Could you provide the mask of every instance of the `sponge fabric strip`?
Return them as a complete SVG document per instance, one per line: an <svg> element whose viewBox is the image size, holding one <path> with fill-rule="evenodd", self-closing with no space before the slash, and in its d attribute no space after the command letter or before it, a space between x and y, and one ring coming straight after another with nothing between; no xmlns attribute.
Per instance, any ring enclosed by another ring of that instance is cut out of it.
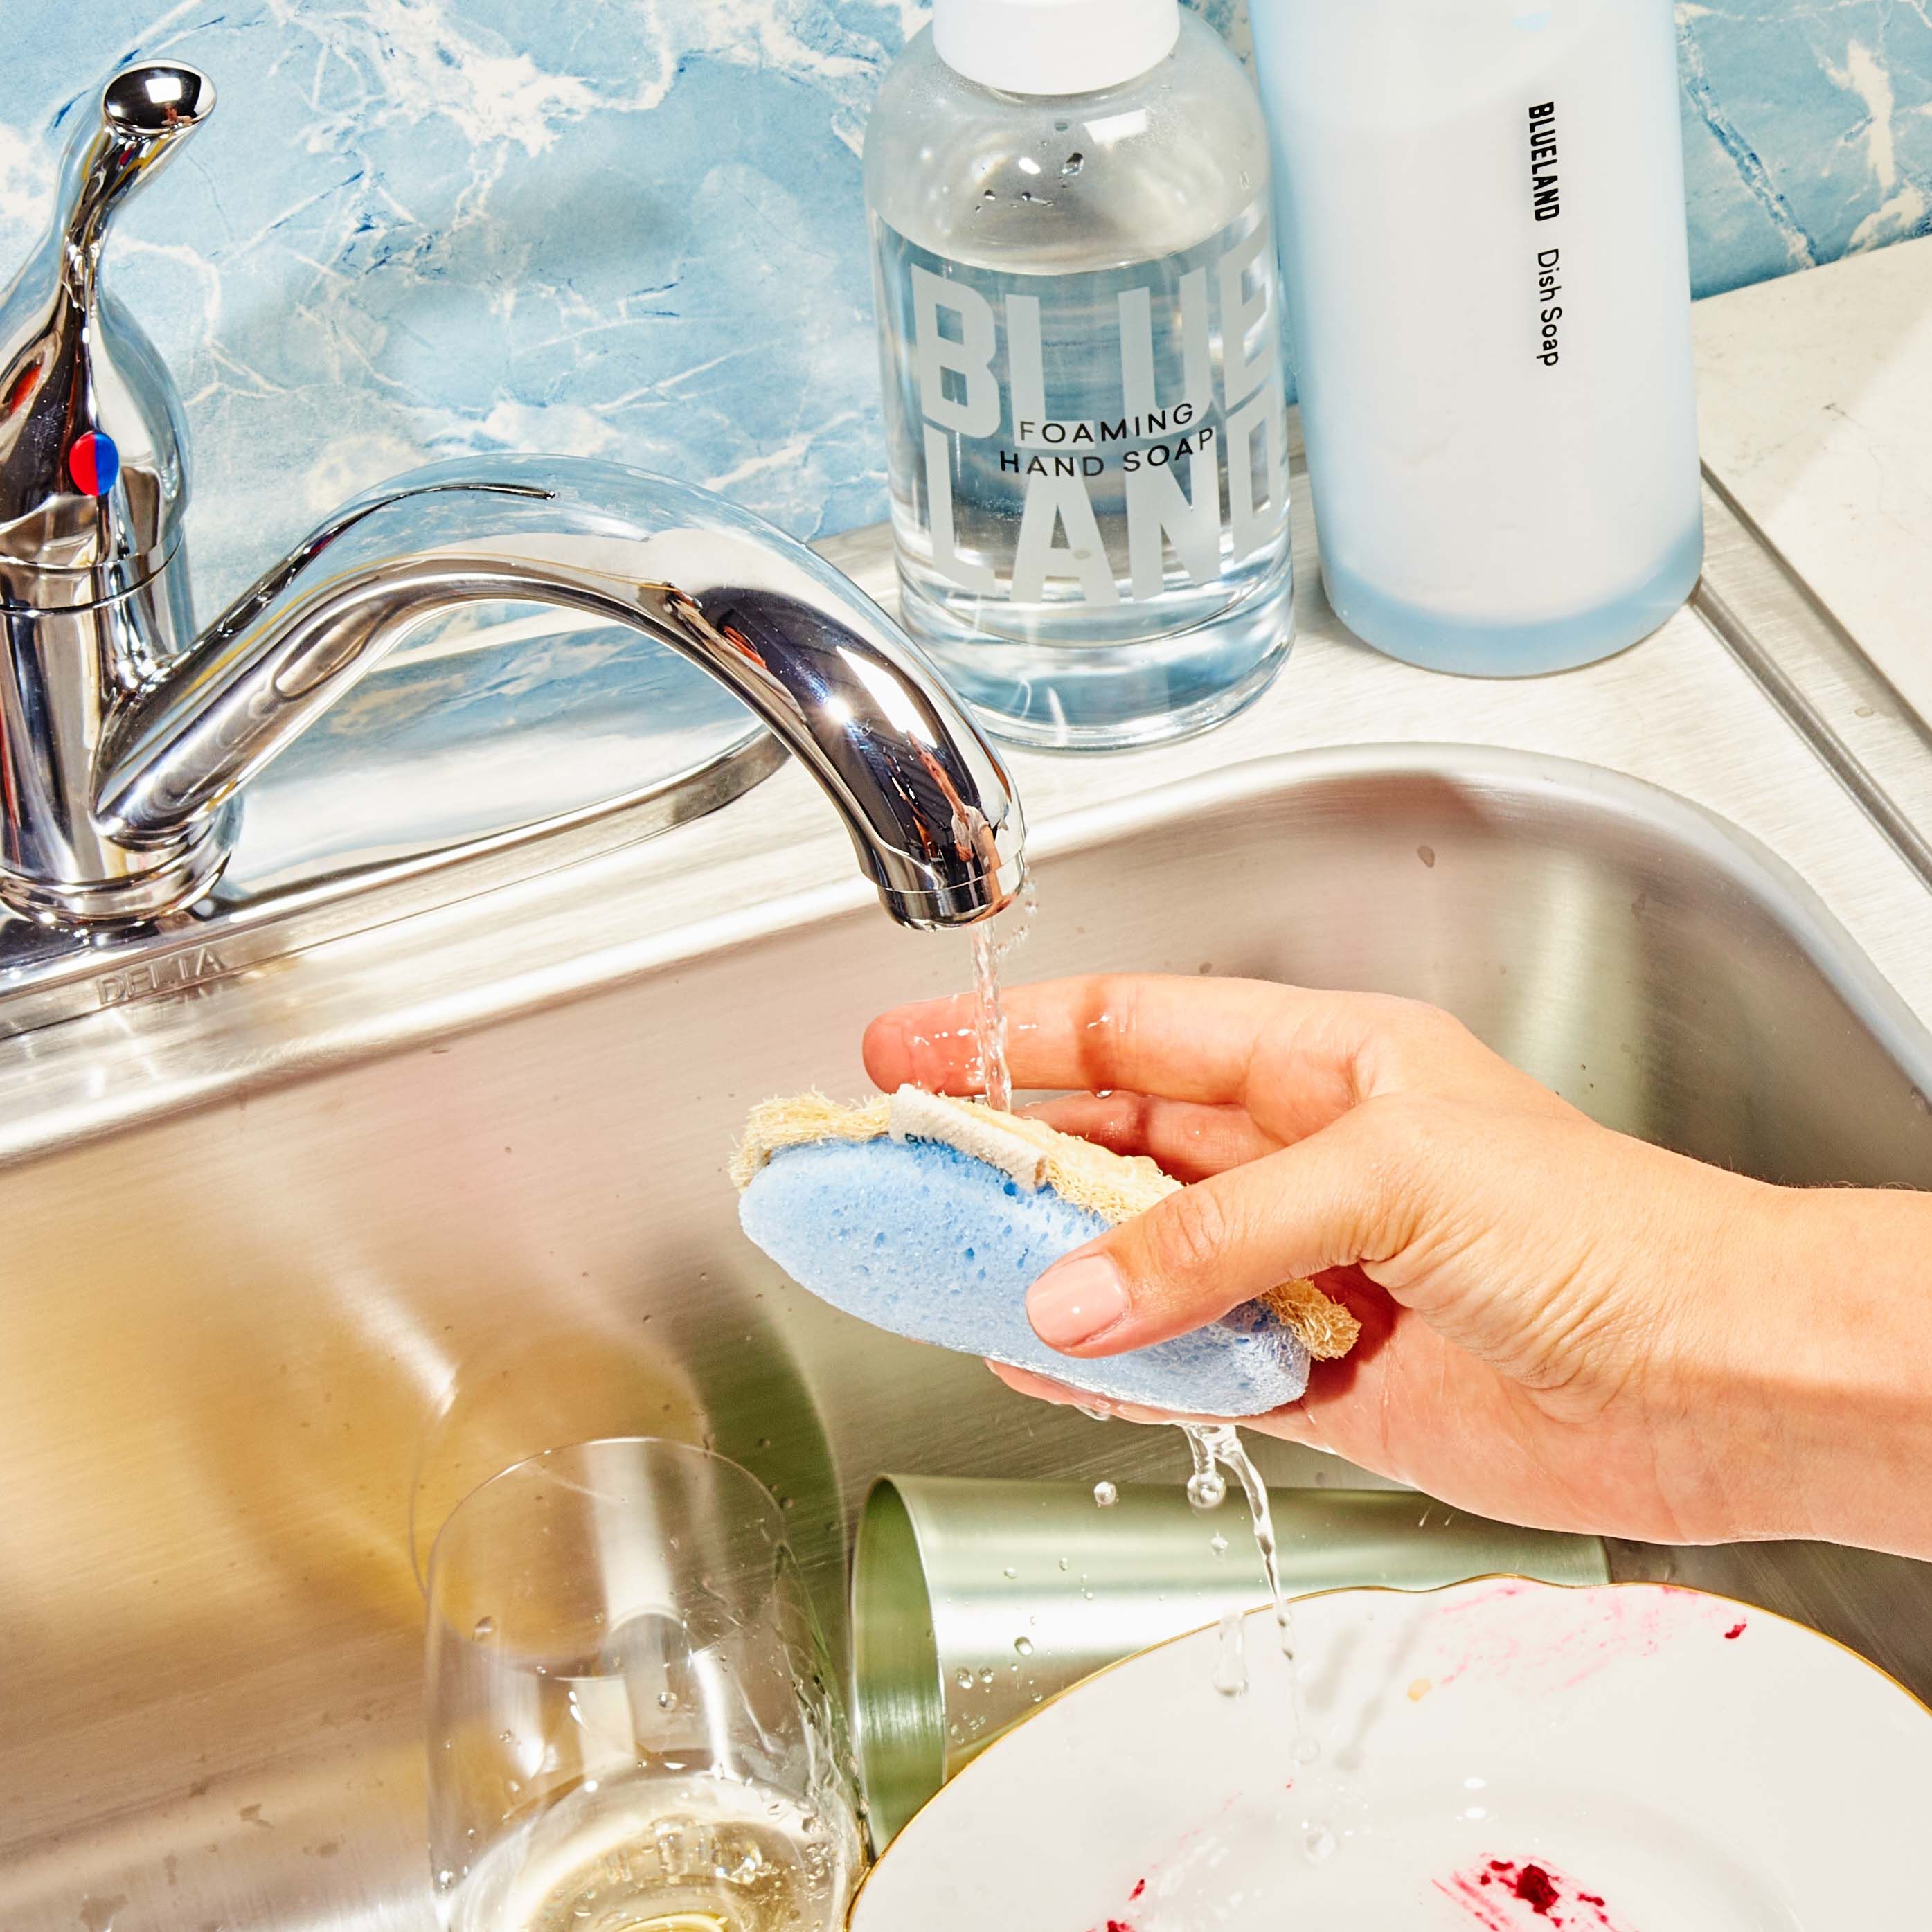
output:
<svg viewBox="0 0 1932 1932"><path fill-rule="evenodd" d="M1030 1191L997 1168L936 1141L881 1139L864 1142L818 1141L775 1151L745 1187L740 1210L746 1234L801 1285L838 1309L902 1336L995 1360L1108 1398L1188 1413L1232 1418L1260 1414L1299 1399L1306 1386L1309 1356L1299 1340L1262 1305L1251 1304L1199 1330L1118 1357L1078 1360L1058 1354L1036 1336L1025 1315L1027 1288L1048 1267L1112 1225L1098 1213L1071 1204L1049 1186Z"/></svg>

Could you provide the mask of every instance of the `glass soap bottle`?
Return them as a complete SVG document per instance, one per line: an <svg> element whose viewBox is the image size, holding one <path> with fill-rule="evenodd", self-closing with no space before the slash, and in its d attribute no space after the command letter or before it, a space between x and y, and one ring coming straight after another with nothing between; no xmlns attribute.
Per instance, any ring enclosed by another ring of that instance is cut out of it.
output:
<svg viewBox="0 0 1932 1932"><path fill-rule="evenodd" d="M865 167L881 343L892 514L904 622L996 733L1024 744L1063 748L1127 747L1180 736L1222 720L1266 688L1291 645L1293 619L1282 305L1270 212L1268 138L1254 92L1238 61L1214 32L1170 0L935 0L933 20L887 74L866 135Z"/></svg>

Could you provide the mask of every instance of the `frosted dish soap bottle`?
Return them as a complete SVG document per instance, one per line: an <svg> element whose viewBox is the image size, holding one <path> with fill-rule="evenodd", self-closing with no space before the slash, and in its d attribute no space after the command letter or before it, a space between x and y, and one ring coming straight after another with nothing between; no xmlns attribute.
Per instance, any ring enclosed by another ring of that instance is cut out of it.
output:
<svg viewBox="0 0 1932 1932"><path fill-rule="evenodd" d="M1288 648L1293 623L1282 325L1265 124L1245 73L1214 33L1170 0L935 0L932 27L915 38L886 78L866 134L865 164L882 348L892 500L904 622L997 733L1037 746L1110 748L1170 739L1218 722L1266 687Z"/></svg>
<svg viewBox="0 0 1932 1932"><path fill-rule="evenodd" d="M1268 0L1252 9L1257 61L1276 146L1277 193L1300 398L1326 588L1338 615L1359 636L1397 657L1442 670L1504 675L1555 670L1612 654L1656 628L1686 599L1701 569L1702 536L1676 35L1670 0Z"/></svg>

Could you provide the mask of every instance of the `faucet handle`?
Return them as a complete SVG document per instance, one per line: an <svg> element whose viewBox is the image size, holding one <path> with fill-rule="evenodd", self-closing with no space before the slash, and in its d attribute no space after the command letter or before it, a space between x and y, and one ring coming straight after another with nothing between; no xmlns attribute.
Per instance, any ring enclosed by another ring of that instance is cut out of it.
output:
<svg viewBox="0 0 1932 1932"><path fill-rule="evenodd" d="M156 349L131 314L100 289L100 254L110 219L214 108L214 87L205 74L180 62L150 60L115 73L81 118L63 164L52 224L40 246L0 300L0 604L31 609L68 608L99 602L140 586L164 566L178 541L186 495L185 432L174 386Z"/></svg>
<svg viewBox="0 0 1932 1932"><path fill-rule="evenodd" d="M206 74L185 64L151 61L116 71L101 89L98 132L83 131L74 144L76 152L85 151L88 162L87 186L98 202L100 219L132 188L164 162L178 145L208 116L216 104L214 84ZM74 235L86 214L79 200L64 196L59 212L62 227Z"/></svg>

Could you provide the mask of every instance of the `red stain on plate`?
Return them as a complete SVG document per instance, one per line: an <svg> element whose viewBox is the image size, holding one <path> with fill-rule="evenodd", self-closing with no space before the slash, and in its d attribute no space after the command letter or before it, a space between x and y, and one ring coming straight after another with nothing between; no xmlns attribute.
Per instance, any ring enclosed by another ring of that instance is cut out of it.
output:
<svg viewBox="0 0 1932 1932"><path fill-rule="evenodd" d="M1546 1862L1492 1858L1435 1882L1436 1890L1462 1907L1467 1916L1487 1932L1516 1932L1540 1924L1574 1932L1628 1932L1628 1929L1610 1915L1602 1896L1589 1892Z"/></svg>
<svg viewBox="0 0 1932 1932"><path fill-rule="evenodd" d="M1736 1640L1744 1633L1747 1625L1744 1622L1740 1621L1723 1633L1726 1640Z"/></svg>
<svg viewBox="0 0 1932 1932"><path fill-rule="evenodd" d="M1655 1655L1666 1646L1700 1631L1720 1632L1736 1610L1713 1598L1665 1586L1640 1590L1614 1588L1559 1591L1516 1580L1502 1580L1460 1595L1432 1618L1424 1636L1431 1688L1446 1688L1466 1676L1510 1683L1520 1692L1554 1695L1570 1690L1609 1666Z"/></svg>
<svg viewBox="0 0 1932 1932"><path fill-rule="evenodd" d="M1147 1880L1144 1877L1136 1883L1130 1895L1130 1900L1139 1899L1145 1892L1147 1886Z"/></svg>

